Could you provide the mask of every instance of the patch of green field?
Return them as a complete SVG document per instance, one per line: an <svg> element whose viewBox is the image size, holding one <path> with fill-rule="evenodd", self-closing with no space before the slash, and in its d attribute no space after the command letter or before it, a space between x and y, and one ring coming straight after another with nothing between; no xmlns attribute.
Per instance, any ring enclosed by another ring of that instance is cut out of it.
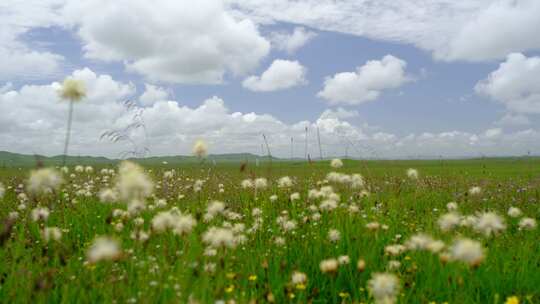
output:
<svg viewBox="0 0 540 304"><path fill-rule="evenodd" d="M397 303L505 303L507 297L517 296L522 303L540 303L540 229L519 230L519 220L524 217L540 220L540 160L535 158L497 159L408 161L345 161L342 168L332 169L327 162L263 162L258 167L252 159L244 168L234 162L170 164L157 163L145 167L157 186L140 214L127 217L113 217L113 209L126 209L126 202L102 203L98 198L99 190L114 186L117 177L103 178L98 164L92 173L65 174L62 188L50 194L28 195L28 201L21 200L18 194L24 192L29 169L5 168L0 170L0 182L6 187L6 194L0 200L0 220L9 218L10 212L17 211L18 216L10 230L6 219L0 226L0 302L12 303L214 303L219 300L241 303L371 303L374 299L368 289L368 282L375 272L395 273L399 280ZM460 227L448 232L441 231L437 222L451 201L457 202L459 215L465 216L493 210L504 219L506 229L498 234L487 237L468 227ZM190 214L198 221L193 230L185 235L176 235L170 231L159 233L151 226L155 214L176 207L184 214ZM201 240L210 227L227 227L240 223L246 227L240 232L246 239L231 248L217 248L214 256L205 255L208 246ZM455 239L468 238L481 242L486 257L474 268L460 261L444 261L444 255ZM404 243L420 231L446 243L446 248L438 253L408 250L396 256L385 253L385 246ZM97 235L111 236L121 244L122 254L116 261L87 262L88 249ZM334 210L321 210L322 199L308 198L308 191L329 184L340 197ZM365 186L353 189L348 183L322 182L330 171L363 174ZM204 221L207 205L214 200L223 201L228 211L240 216L220 214L210 221ZM321 260L349 256L350 263L342 265L334 273L323 273L319 267ZM268 179L268 188L255 190L241 188L241 180L262 177ZM41 234L44 227L59 227L62 231L61 240L45 242ZM50 214L46 221L32 221L31 212L38 205L50 208ZM291 276L295 270L307 275L305 284L291 284ZM277 220L280 216L295 222L297 227L287 232ZM289 175L295 183L289 188L279 188L276 180ZM506 213L511 206L520 208L523 214L520 218L510 218ZM146 231L150 236L146 242L133 239L132 233ZM332 243L327 236L331 229L339 230L341 239ZM405 173L409 167L419 171L419 179L409 179ZM388 226L375 231L365 226L371 221ZM194 192L193 185L197 179L205 180L200 192ZM471 195L467 192L474 185L482 188L480 195ZM164 172L172 169L176 172L173 178L164 178ZM360 258L367 264L362 272L356 268ZM389 261L399 261L399 267L389 268ZM290 194L300 193L300 199L291 201ZM252 214L254 207L262 211L261 217ZM144 219L142 226L136 226L135 217ZM158 207L158 199L166 199L166 206ZM249 231L256 223L261 225L254 231ZM276 202L269 198L277 194Z"/></svg>

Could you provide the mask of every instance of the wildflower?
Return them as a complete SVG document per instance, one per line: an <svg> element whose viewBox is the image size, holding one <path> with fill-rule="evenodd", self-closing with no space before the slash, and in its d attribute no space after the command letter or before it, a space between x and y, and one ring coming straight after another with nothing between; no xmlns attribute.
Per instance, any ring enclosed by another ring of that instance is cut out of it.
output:
<svg viewBox="0 0 540 304"><path fill-rule="evenodd" d="M338 261L337 260L332 258L333 259L328 259L321 261L319 266L321 271L324 273L332 273L336 272L339 265Z"/></svg>
<svg viewBox="0 0 540 304"><path fill-rule="evenodd" d="M193 216L189 214L184 214L186 215L181 215L177 217L175 224L174 222L173 232L176 234L180 235L184 235L189 234L196 225L197 223Z"/></svg>
<svg viewBox="0 0 540 304"><path fill-rule="evenodd" d="M438 221L438 224L441 230L445 232L451 231L459 225L461 220L460 215L454 212L450 212L441 216Z"/></svg>
<svg viewBox="0 0 540 304"><path fill-rule="evenodd" d="M116 192L112 189L106 188L108 189L104 189L99 192L99 200L104 203L110 203L115 202L118 198L118 196Z"/></svg>
<svg viewBox="0 0 540 304"><path fill-rule="evenodd" d="M482 192L482 189L478 186L474 186L470 188L468 192L469 192L469 194L473 196L478 195Z"/></svg>
<svg viewBox="0 0 540 304"><path fill-rule="evenodd" d="M87 260L91 263L95 263L101 261L109 260L113 261L118 259L121 255L121 249L119 243L115 240L106 236L102 236L95 239L90 247L87 251Z"/></svg>
<svg viewBox="0 0 540 304"><path fill-rule="evenodd" d="M343 165L343 163L341 159L335 158L336 159L332 159L330 164L332 168L341 168Z"/></svg>
<svg viewBox="0 0 540 304"><path fill-rule="evenodd" d="M509 298L508 296L505 302L505 304L519 304L520 302L519 303L519 298L516 296L510 296Z"/></svg>
<svg viewBox="0 0 540 304"><path fill-rule="evenodd" d="M277 201L278 197L278 196L274 194L273 196L272 194L269 198L270 201L273 202Z"/></svg>
<svg viewBox="0 0 540 304"><path fill-rule="evenodd" d="M51 240L58 241L61 239L62 235L62 233L60 229L56 227L45 227L42 232L42 236L45 241L45 242L49 242Z"/></svg>
<svg viewBox="0 0 540 304"><path fill-rule="evenodd" d="M30 192L36 194L45 193L49 193L57 190L63 181L61 174L54 169L50 168L44 168L32 171L29 178L27 182L27 187Z"/></svg>
<svg viewBox="0 0 540 304"><path fill-rule="evenodd" d="M297 192L293 193L290 196L290 200L293 202L300 199L300 194Z"/></svg>
<svg viewBox="0 0 540 304"><path fill-rule="evenodd" d="M389 270L395 270L400 268L401 266L401 262L400 262L396 260L391 260L388 262L388 266L387 266Z"/></svg>
<svg viewBox="0 0 540 304"><path fill-rule="evenodd" d="M357 269L359 272L363 272L365 270L366 264L366 263L364 259L359 259L357 262Z"/></svg>
<svg viewBox="0 0 540 304"><path fill-rule="evenodd" d="M413 179L418 179L418 177L419 175L417 170L412 168L409 168L406 173L407 173L408 178Z"/></svg>
<svg viewBox="0 0 540 304"><path fill-rule="evenodd" d="M266 189L268 185L266 178L256 178L254 182L254 185L255 189Z"/></svg>
<svg viewBox="0 0 540 304"><path fill-rule="evenodd" d="M520 209L516 207L510 207L507 213L510 217L516 218L522 215L522 213Z"/></svg>
<svg viewBox="0 0 540 304"><path fill-rule="evenodd" d="M398 278L394 275L389 273L374 273L371 278L368 282L368 288L375 300L375 303L381 303L388 304L395 303L400 287Z"/></svg>
<svg viewBox="0 0 540 304"><path fill-rule="evenodd" d="M506 230L506 226L504 222L504 219L500 217L500 216L493 212L487 212L480 215L479 216L477 221L474 226L474 228L476 231L481 233L488 237L493 234L497 234L502 231Z"/></svg>
<svg viewBox="0 0 540 304"><path fill-rule="evenodd" d="M253 188L254 186L253 181L250 179L243 179L241 183L241 187L245 189L249 188Z"/></svg>
<svg viewBox="0 0 540 304"><path fill-rule="evenodd" d="M342 255L338 257L338 261L339 265L345 265L350 264L350 260L349 256L345 255Z"/></svg>
<svg viewBox="0 0 540 304"><path fill-rule="evenodd" d="M537 225L536 220L532 218L524 218L522 219L521 219L518 225L521 230L532 230L536 229Z"/></svg>
<svg viewBox="0 0 540 304"><path fill-rule="evenodd" d="M202 236L203 242L214 248L234 248L236 244L235 241L234 235L231 229L214 227L210 227Z"/></svg>
<svg viewBox="0 0 540 304"><path fill-rule="evenodd" d="M363 187L365 185L364 178L359 174L354 174L351 176L351 180L350 183L352 188L354 189Z"/></svg>
<svg viewBox="0 0 540 304"><path fill-rule="evenodd" d="M369 230L375 231L381 228L381 227L380 223L376 222L370 222L366 224L366 228Z"/></svg>
<svg viewBox="0 0 540 304"><path fill-rule="evenodd" d="M298 285L300 284L305 285L307 281L307 276L305 273L297 271L294 271L291 277L291 283L294 285Z"/></svg>
<svg viewBox="0 0 540 304"><path fill-rule="evenodd" d="M407 248L404 246L400 244L396 244L394 245L390 245L386 246L384 250L386 254L393 256L395 256L399 255L404 252Z"/></svg>
<svg viewBox="0 0 540 304"><path fill-rule="evenodd" d="M288 176L282 176L278 181L278 187L281 188L289 188L293 186L293 184L292 179Z"/></svg>
<svg viewBox="0 0 540 304"><path fill-rule="evenodd" d="M467 263L471 266L477 266L483 261L484 257L484 250L480 242L465 238L455 241L450 250L450 257L454 260L461 261Z"/></svg>
<svg viewBox="0 0 540 304"><path fill-rule="evenodd" d="M207 145L204 141L200 140L197 140L194 145L192 150L194 155L198 157L198 158L202 158L206 156L208 151L208 149Z"/></svg>
<svg viewBox="0 0 540 304"><path fill-rule="evenodd" d="M455 211L458 209L458 206L456 202L448 202L446 206L448 211L450 212Z"/></svg>
<svg viewBox="0 0 540 304"><path fill-rule="evenodd" d="M44 207L37 207L31 211L31 217L34 222L41 221L46 221L48 218L50 213L48 208Z"/></svg>
<svg viewBox="0 0 540 304"><path fill-rule="evenodd" d="M5 193L5 188L3 184L1 182L0 184L0 199L3 198L3 197Z"/></svg>
<svg viewBox="0 0 540 304"><path fill-rule="evenodd" d="M65 79L59 91L59 94L62 99L65 99L71 102L78 102L86 96L86 89L84 81L74 79L70 77Z"/></svg>
<svg viewBox="0 0 540 304"><path fill-rule="evenodd" d="M119 174L116 185L120 198L131 204L135 201L142 203L144 207L144 199L150 196L153 192L153 183L145 173L142 167L130 161L123 161L119 167Z"/></svg>

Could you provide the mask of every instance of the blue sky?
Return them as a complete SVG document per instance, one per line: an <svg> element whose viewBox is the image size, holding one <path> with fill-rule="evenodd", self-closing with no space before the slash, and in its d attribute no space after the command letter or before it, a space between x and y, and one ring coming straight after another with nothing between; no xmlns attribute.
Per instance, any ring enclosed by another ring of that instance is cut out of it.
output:
<svg viewBox="0 0 540 304"><path fill-rule="evenodd" d="M290 137L295 138L300 152L306 126L309 130L309 150L316 150L313 134L321 128L326 156L343 154L344 138L358 145L371 147L379 157L443 156L448 157L487 155L521 155L538 149L538 114L540 110L540 88L534 77L540 77L540 39L530 29L540 25L538 18L528 18L540 14L540 4L535 1L434 1L430 4L412 4L407 1L294 1L204 1L190 12L188 2L160 0L153 3L121 1L114 4L60 0L9 2L0 6L1 25L6 29L0 37L0 60L6 68L0 74L0 118L7 127L0 131L0 150L28 153L60 154L66 108L54 93L67 76L87 81L87 87L100 92L88 92L88 100L77 106L74 130L72 153L115 156L128 147L123 143L110 143L98 139L103 131L124 128L134 113L122 108L121 101L128 99L138 102L149 131L146 136L135 130L130 135L139 145L149 145L153 155L188 154L192 143L199 137L209 142L214 153L239 152L260 152L262 132L268 135L277 155L288 156ZM371 157L358 151L358 157Z"/></svg>

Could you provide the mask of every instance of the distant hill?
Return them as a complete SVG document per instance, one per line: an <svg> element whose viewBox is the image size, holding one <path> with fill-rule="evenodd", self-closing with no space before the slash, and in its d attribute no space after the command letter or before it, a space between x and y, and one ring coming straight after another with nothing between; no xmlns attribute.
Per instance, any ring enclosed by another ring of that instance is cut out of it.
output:
<svg viewBox="0 0 540 304"><path fill-rule="evenodd" d="M31 155L0 151L0 167L35 167L37 162L41 162L46 166L57 166L62 164L62 155L55 156ZM172 165L174 164L197 163L201 160L194 156L180 156L161 156L141 158L134 158L130 159L138 162L142 164L161 164L165 162ZM249 153L233 153L229 154L213 154L208 156L205 161L210 162L241 162L246 161L253 162L258 158L262 161L268 161L268 156L260 156ZM113 159L104 157L84 156L68 156L66 160L66 165L113 165L120 161L120 159ZM280 161L280 159L273 157L272 160Z"/></svg>

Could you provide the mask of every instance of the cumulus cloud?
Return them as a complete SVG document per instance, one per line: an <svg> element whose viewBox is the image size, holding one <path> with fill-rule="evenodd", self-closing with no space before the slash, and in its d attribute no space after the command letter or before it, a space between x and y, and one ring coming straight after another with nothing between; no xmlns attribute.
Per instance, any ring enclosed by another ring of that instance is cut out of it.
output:
<svg viewBox="0 0 540 304"><path fill-rule="evenodd" d="M251 76L245 79L242 84L244 87L252 91L273 91L287 89L307 83L305 77L307 69L297 61L292 61L279 59L275 59L267 70L262 73L261 76Z"/></svg>
<svg viewBox="0 0 540 304"><path fill-rule="evenodd" d="M540 2L536 0L523 0L519 1L507 0L486 1L482 0L456 1L443 0L423 1L402 1L388 0L368 1L346 0L339 1L331 0L306 0L300 1L278 0L273 1L257 0L225 0L236 15L252 18L262 23L285 22L308 26L315 29L339 32L356 35L378 40L411 44L421 49L431 52L435 58L443 60L464 60L473 61L503 58L510 52L531 50L540 48L540 39L535 30L540 27Z"/></svg>
<svg viewBox="0 0 540 304"><path fill-rule="evenodd" d="M479 82L475 87L476 92L489 97L498 102L502 103L510 111L523 114L532 113L540 114L540 86L538 86L538 79L540 79L540 57L527 57L520 53L513 53L508 56L506 60L499 65L498 69L490 73L487 78Z"/></svg>
<svg viewBox="0 0 540 304"><path fill-rule="evenodd" d="M372 158L437 157L441 155L445 157L476 156L481 154L492 155L517 155L540 149L540 133L532 128L510 133L501 128L493 128L478 133L457 131L400 135L363 125L356 125L346 120L359 114L339 108L325 111L317 119L287 123L269 114L252 112L244 113L231 111L222 99L214 96L207 99L197 106L187 106L173 100L157 100L147 106L135 108L145 126L146 133L134 130L126 134L138 143L142 143L149 148L152 155L167 155L190 154L192 142L202 137L209 142L213 153L249 152L261 154L262 134L266 135L273 155L280 157L289 157L291 149L291 137L296 139L293 151L302 151L299 156L304 157L305 131L307 127L308 152L314 159L319 157L317 129L320 135L324 157L341 156L347 149L350 156ZM61 153L66 126L67 104L58 98L59 82L43 85L25 85L19 88L2 84L0 92L0 150L53 155ZM127 141L114 143L99 139L103 131L122 128L132 123L133 109L128 109L122 104L125 99L136 98L136 88L133 84L118 81L107 75L100 75L86 68L74 72L72 76L85 82L88 88L88 97L75 106L71 151L75 155L101 155L117 157L131 147Z"/></svg>
<svg viewBox="0 0 540 304"><path fill-rule="evenodd" d="M520 114L517 114L507 113L499 120L495 123L497 124L505 126L514 126L529 125L530 121L528 117L524 115Z"/></svg>
<svg viewBox="0 0 540 304"><path fill-rule="evenodd" d="M15 151L30 153L41 153L60 154L63 138L65 133L68 105L58 97L58 91L61 86L57 81L46 85L25 85L17 90L13 88L0 93L0 141L2 150ZM85 81L88 91L88 95L84 100L76 105L74 112L73 134L75 150L79 153L96 153L100 148L96 144L100 134L108 126L113 127L116 121L124 112L122 101L136 93L133 84L116 82L109 75L98 75L89 69L83 69L73 72L72 77Z"/></svg>
<svg viewBox="0 0 540 304"><path fill-rule="evenodd" d="M64 8L64 16L77 31L83 43L83 47L86 57L105 61L123 62L128 70L140 74L153 81L176 83L197 83L214 84L222 82L225 74L244 75L259 65L260 60L269 53L270 43L260 35L256 25L248 19L233 18L224 8L220 1L208 0L197 1L197 6L190 1L160 0L156 1L136 0L126 0L114 1L98 0L96 1L70 1Z"/></svg>
<svg viewBox="0 0 540 304"><path fill-rule="evenodd" d="M327 77L324 83L324 88L316 95L327 100L332 104L337 104L342 103L352 105L359 104L377 99L383 90L397 88L409 80L405 74L406 62L398 58L391 55L386 55L380 60L372 60L368 61L362 66L358 67L355 72L346 72L338 73L331 77Z"/></svg>
<svg viewBox="0 0 540 304"><path fill-rule="evenodd" d="M445 50L436 50L435 56L448 60L463 59L474 61L504 58L508 53L531 50L540 48L540 39L537 29L540 28L540 1L532 0L513 1L509 0L494 1L466 23L451 40L449 44L449 48Z"/></svg>
<svg viewBox="0 0 540 304"><path fill-rule="evenodd" d="M41 27L47 27L61 25L62 19L59 13L58 6L62 4L64 0L39 0L19 1L7 0L0 3L0 61L2 64L0 71L0 80L9 79L36 79L58 75L61 71L64 64L64 57L44 49L38 49L27 41L23 39L24 35L34 28Z"/></svg>
<svg viewBox="0 0 540 304"><path fill-rule="evenodd" d="M143 93L139 98L141 104L146 106L151 105L156 102L159 101L168 99L169 94L164 88L149 84L145 84L145 90Z"/></svg>
<svg viewBox="0 0 540 304"><path fill-rule="evenodd" d="M311 40L317 36L315 32L307 30L303 27L295 27L292 33L282 32L275 32L271 33L270 38L273 47L291 54L295 53L299 49L309 42Z"/></svg>

